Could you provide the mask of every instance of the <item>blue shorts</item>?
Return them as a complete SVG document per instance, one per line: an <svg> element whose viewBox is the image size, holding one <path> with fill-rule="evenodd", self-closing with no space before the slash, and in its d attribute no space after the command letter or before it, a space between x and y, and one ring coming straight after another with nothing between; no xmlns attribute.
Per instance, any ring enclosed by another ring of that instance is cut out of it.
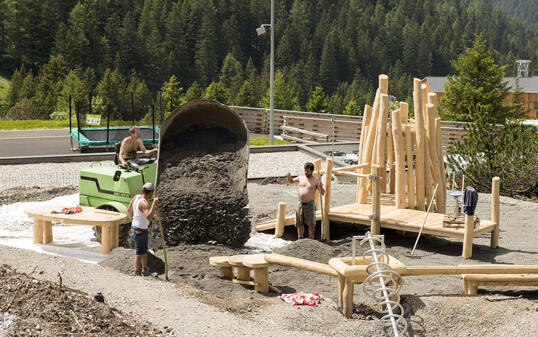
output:
<svg viewBox="0 0 538 337"><path fill-rule="evenodd" d="M132 238L135 245L136 256L143 255L147 253L148 251L148 230L146 229L138 229L138 231L141 231L140 234L136 234L136 230L132 228Z"/></svg>

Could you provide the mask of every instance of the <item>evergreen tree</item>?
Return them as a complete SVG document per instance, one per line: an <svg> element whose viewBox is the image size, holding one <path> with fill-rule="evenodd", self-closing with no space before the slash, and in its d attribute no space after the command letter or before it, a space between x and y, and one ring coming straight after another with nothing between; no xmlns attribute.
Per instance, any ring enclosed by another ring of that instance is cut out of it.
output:
<svg viewBox="0 0 538 337"><path fill-rule="evenodd" d="M175 75L171 75L170 79L166 82L164 84L161 89L162 96L167 102L166 109L167 115L177 108L185 102L183 95L183 89L180 84Z"/></svg>
<svg viewBox="0 0 538 337"><path fill-rule="evenodd" d="M361 109L357 103L354 99L351 99L346 106L346 107L343 113L345 115L349 115L360 116L363 114L362 113Z"/></svg>
<svg viewBox="0 0 538 337"><path fill-rule="evenodd" d="M204 98L216 100L217 101L224 104L229 104L230 95L229 90L222 82L212 82L207 88L205 93Z"/></svg>
<svg viewBox="0 0 538 337"><path fill-rule="evenodd" d="M114 70L106 69L105 73L97 86L97 92L100 98L102 99L105 106L111 105L111 119L117 119L130 120L132 116L131 110L128 97L125 80L117 69Z"/></svg>
<svg viewBox="0 0 538 337"><path fill-rule="evenodd" d="M486 50L485 42L479 34L473 43L473 47L469 48L452 63L456 71L456 75L448 76L448 81L445 85L445 94L440 101L440 115L442 119L471 122L476 118L486 118L485 122L493 124L504 124L507 118L511 117L512 113L511 109L503 106L503 102L506 98L508 90L507 84L504 80L504 68L495 64L492 52Z"/></svg>
<svg viewBox="0 0 538 337"><path fill-rule="evenodd" d="M324 92L322 87L318 86L313 90L311 92L310 97L306 105L306 107L307 111L314 112L327 112L328 106L328 98L326 93Z"/></svg>
<svg viewBox="0 0 538 337"><path fill-rule="evenodd" d="M75 114L75 107L74 102L83 102L87 99L88 89L85 83L80 78L75 70L71 70L62 82L61 92L58 96L54 112L50 116L51 119L63 120L68 119L69 107L69 98L71 95L71 104L72 114Z"/></svg>
<svg viewBox="0 0 538 337"><path fill-rule="evenodd" d="M274 85L274 109L298 110L300 109L297 97L293 93L290 87L284 79L284 74L280 71L275 72ZM270 91L268 88L265 94L259 104L262 107L266 108L270 108Z"/></svg>
<svg viewBox="0 0 538 337"><path fill-rule="evenodd" d="M13 106L19 101L21 97L21 93L20 93L24 79L26 76L26 70L23 64L19 69L16 69L11 78L11 83L7 95L6 100L9 107Z"/></svg>
<svg viewBox="0 0 538 337"><path fill-rule="evenodd" d="M185 101L188 102L193 100L200 99L204 97L204 90L202 89L197 81L194 81L187 91L185 95Z"/></svg>
<svg viewBox="0 0 538 337"><path fill-rule="evenodd" d="M254 89L251 83L247 80L245 81L244 81L238 94L234 101L234 104L240 106L252 107L256 107L257 105L257 99L255 95Z"/></svg>
<svg viewBox="0 0 538 337"><path fill-rule="evenodd" d="M519 118L525 118L527 115L527 111L523 103L523 98L524 100L523 94L520 87L519 86L519 77L515 77L515 83L512 94L511 95L511 102L510 106L512 109L512 113L514 117Z"/></svg>

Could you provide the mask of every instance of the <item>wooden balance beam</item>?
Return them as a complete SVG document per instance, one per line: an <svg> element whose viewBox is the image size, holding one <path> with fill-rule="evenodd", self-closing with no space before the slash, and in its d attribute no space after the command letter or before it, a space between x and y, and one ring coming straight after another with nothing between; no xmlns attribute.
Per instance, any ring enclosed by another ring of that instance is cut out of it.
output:
<svg viewBox="0 0 538 337"><path fill-rule="evenodd" d="M462 278L463 280L463 289L466 294L473 295L477 295L477 286L519 286L538 287L538 274L464 274Z"/></svg>
<svg viewBox="0 0 538 337"><path fill-rule="evenodd" d="M275 292L279 292L279 290L269 285L268 278L268 267L270 264L264 259L263 255L236 255L232 256L217 256L209 258L209 263L214 266L219 267L221 271L219 276L230 279L235 283L254 286L255 291L262 293L268 293L270 289ZM251 278L250 270L254 270L254 278ZM233 268L236 267L236 277L234 278Z"/></svg>

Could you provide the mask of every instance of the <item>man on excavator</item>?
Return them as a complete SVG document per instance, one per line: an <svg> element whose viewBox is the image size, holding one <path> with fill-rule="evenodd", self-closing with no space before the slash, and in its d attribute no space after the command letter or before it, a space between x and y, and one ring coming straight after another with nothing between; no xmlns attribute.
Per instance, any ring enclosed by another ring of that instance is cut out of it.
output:
<svg viewBox="0 0 538 337"><path fill-rule="evenodd" d="M140 150L145 154L156 152L159 149L155 148L151 150L146 149L140 136L140 130L138 126L133 125L129 129L129 136L123 139L119 152L118 158L121 164L126 165L130 164L137 167L136 161L137 157L137 151Z"/></svg>

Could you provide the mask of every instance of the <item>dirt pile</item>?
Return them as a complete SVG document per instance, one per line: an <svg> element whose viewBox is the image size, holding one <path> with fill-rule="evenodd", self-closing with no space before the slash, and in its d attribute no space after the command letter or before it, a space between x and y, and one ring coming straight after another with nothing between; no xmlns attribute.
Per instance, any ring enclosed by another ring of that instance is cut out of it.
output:
<svg viewBox="0 0 538 337"><path fill-rule="evenodd" d="M53 187L49 187L41 188L36 186L34 187L16 187L0 191L0 205L11 204L17 202L42 201L49 200L56 197L71 194L78 193L78 186Z"/></svg>
<svg viewBox="0 0 538 337"><path fill-rule="evenodd" d="M0 269L0 313L6 312L12 317L16 317L15 324L11 326L4 332L5 336L65 336L69 335L114 336L164 336L164 333L146 323L142 323L131 316L111 307L107 304L99 302L81 293L62 287L60 290L60 285L34 279L29 275L18 273L6 265L2 265Z"/></svg>
<svg viewBox="0 0 538 337"><path fill-rule="evenodd" d="M167 245L176 245L183 243L205 243L213 241L230 246L238 247L248 240L250 229L247 206L248 202L247 183L246 177L248 161L248 151L245 157L244 144L238 142L234 134L222 128L213 127L191 128L175 137L176 147L164 147L160 155L165 161L157 191Z"/></svg>

